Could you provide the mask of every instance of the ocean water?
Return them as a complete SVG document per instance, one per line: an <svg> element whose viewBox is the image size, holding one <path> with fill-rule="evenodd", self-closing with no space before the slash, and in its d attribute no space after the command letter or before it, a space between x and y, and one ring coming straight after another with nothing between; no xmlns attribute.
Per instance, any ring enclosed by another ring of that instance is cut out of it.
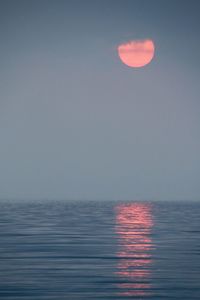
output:
<svg viewBox="0 0 200 300"><path fill-rule="evenodd" d="M126 202L70 202L64 201L40 202L10 202L2 201L0 205L0 299L40 300L47 299L54 299L58 300L67 299L71 300L102 299L185 299L189 300L200 299L200 204L196 203Z"/></svg>

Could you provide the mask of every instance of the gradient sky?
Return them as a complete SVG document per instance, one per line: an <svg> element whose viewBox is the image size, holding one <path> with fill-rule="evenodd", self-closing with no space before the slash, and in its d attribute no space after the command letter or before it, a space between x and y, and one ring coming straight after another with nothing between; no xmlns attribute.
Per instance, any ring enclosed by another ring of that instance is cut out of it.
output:
<svg viewBox="0 0 200 300"><path fill-rule="evenodd" d="M199 98L200 92L200 1L167 0L105 0L42 1L0 0L0 199L64 199L179 200L200 200L200 102ZM152 38L157 46L154 60L146 68L132 69L122 64L117 55L117 46L132 39L143 39Z"/></svg>

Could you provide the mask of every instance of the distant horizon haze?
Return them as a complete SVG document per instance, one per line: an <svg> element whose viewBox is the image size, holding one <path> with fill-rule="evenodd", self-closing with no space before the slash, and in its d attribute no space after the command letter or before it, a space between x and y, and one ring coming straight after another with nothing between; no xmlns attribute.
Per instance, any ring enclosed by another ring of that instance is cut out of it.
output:
<svg viewBox="0 0 200 300"><path fill-rule="evenodd" d="M200 46L200 2L196 0L190 1L137 0L83 1L38 1L8 1L2 0L0 4L0 187L0 200L71 200L125 200L200 201L200 158L200 98L200 64L199 60ZM118 53L118 46L131 40L143 40L150 39L155 42L155 55L151 63L140 69L129 68L121 62Z"/></svg>

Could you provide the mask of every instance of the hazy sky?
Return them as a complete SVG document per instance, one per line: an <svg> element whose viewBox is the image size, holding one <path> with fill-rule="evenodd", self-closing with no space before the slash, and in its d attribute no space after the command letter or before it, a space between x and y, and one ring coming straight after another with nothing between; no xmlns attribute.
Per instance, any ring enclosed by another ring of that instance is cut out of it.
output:
<svg viewBox="0 0 200 300"><path fill-rule="evenodd" d="M47 0L18 1L0 0L0 195L0 199L113 199L136 200L140 199L173 200L200 200L200 82L200 1L167 0L110 0L72 1ZM122 64L117 55L117 45L132 39L149 38L154 40L156 47L155 57L151 64L141 69L133 69Z"/></svg>

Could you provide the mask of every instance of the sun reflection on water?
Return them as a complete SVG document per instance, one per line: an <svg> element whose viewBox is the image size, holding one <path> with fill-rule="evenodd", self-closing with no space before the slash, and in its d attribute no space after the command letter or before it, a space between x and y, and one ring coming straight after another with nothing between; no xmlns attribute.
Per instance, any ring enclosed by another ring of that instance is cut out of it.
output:
<svg viewBox="0 0 200 300"><path fill-rule="evenodd" d="M153 262L151 253L154 246L152 241L151 234L153 225L152 210L152 205L143 203L133 203L131 204L121 204L116 207L116 230L119 240L119 250L117 254L119 261L116 274L119 276L120 282L118 285L120 295L125 296L134 296L132 297L141 296L139 297L151 295L151 267Z"/></svg>

